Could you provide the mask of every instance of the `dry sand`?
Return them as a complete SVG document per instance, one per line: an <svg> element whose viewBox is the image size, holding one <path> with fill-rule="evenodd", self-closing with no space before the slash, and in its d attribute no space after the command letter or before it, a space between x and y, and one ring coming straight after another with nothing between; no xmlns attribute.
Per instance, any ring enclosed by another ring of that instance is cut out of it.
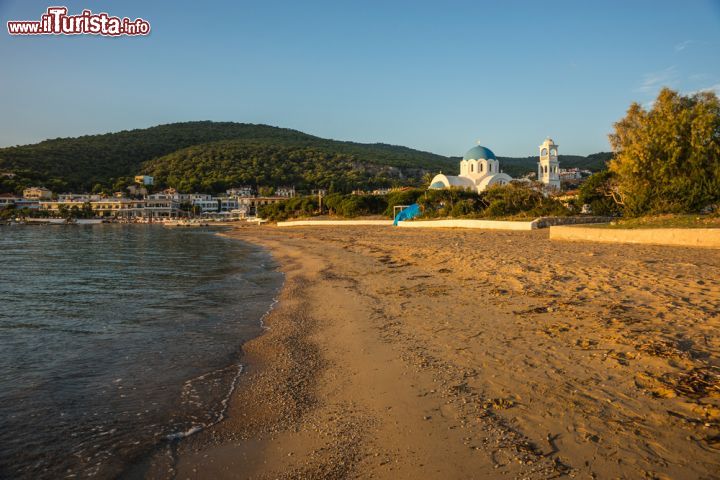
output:
<svg viewBox="0 0 720 480"><path fill-rule="evenodd" d="M268 247L288 276L278 306L268 318L269 331L244 346L248 370L230 403L228 420L181 443L174 459L156 459L147 478L375 478L379 479L552 478L720 478L720 252L685 248L549 242L546 231L502 232L447 230L406 230L377 227L320 227L281 229L266 226L236 229L229 235Z"/></svg>

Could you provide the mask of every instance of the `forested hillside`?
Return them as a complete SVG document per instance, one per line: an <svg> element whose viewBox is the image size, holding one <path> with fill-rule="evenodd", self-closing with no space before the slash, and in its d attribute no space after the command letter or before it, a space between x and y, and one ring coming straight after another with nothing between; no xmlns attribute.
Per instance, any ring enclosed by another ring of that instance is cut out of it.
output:
<svg viewBox="0 0 720 480"><path fill-rule="evenodd" d="M449 158L404 147L381 144L365 144L328 140L293 130L263 125L222 122L190 122L170 124L149 128L98 135L48 140L32 145L0 148L0 172L16 173L15 179L4 178L0 186L4 191L17 190L28 184L42 184L55 191L90 190L98 184L110 188L116 183L136 174L151 160L194 146L193 152L200 152L202 145L224 140L233 140L271 149L292 148L299 152L306 148L313 148L342 156L345 160L367 164L371 170L376 166L398 168L398 179L420 178L424 172L449 168Z"/></svg>

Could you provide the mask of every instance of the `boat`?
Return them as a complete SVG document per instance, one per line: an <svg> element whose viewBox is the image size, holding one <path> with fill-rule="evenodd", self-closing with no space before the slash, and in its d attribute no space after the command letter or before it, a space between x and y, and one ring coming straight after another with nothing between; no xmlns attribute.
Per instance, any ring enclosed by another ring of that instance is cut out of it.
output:
<svg viewBox="0 0 720 480"><path fill-rule="evenodd" d="M103 219L76 219L75 222L78 225L91 225L103 223Z"/></svg>
<svg viewBox="0 0 720 480"><path fill-rule="evenodd" d="M67 219L63 218L26 218L26 222L29 224L66 224L68 223Z"/></svg>

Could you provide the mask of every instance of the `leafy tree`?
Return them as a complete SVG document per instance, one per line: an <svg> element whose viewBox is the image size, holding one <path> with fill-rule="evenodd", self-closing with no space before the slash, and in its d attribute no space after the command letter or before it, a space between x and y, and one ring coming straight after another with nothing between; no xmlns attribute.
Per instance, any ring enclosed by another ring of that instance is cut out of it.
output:
<svg viewBox="0 0 720 480"><path fill-rule="evenodd" d="M647 110L635 102L631 105L625 117L615 124L615 132L609 136L615 155L610 164L610 170L617 176L613 191L617 201L623 206L626 213L633 216L652 213L670 213L695 212L720 201L720 102L713 92L704 92L685 96L666 88L661 91L651 109Z"/></svg>
<svg viewBox="0 0 720 480"><path fill-rule="evenodd" d="M621 206L613 199L613 186L615 183L615 176L610 170L605 170L591 175L580 187L578 197L578 206L581 207L586 204L590 206L591 212L595 215L605 215L612 216L621 214L622 210Z"/></svg>

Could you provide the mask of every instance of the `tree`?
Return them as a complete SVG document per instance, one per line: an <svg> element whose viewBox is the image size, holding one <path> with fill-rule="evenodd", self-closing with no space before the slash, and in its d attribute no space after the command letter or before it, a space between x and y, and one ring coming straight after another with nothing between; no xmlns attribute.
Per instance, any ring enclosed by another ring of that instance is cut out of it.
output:
<svg viewBox="0 0 720 480"><path fill-rule="evenodd" d="M631 105L625 117L614 125L615 132L608 136L615 155L610 164L610 171L615 174L616 183L613 189L617 202L623 206L626 213L633 216L651 213L678 213L699 211L708 206L720 202L720 102L713 92L703 92L685 96L664 87L650 111L635 103Z"/></svg>
<svg viewBox="0 0 720 480"><path fill-rule="evenodd" d="M429 187L434 176L433 174L428 172L423 175L421 179L421 185L425 187Z"/></svg>
<svg viewBox="0 0 720 480"><path fill-rule="evenodd" d="M608 170L603 170L592 175L580 186L577 205L581 207L586 204L590 206L591 214L598 215L608 215L612 216L621 214L622 208L613 198L614 188L617 182L614 174Z"/></svg>

